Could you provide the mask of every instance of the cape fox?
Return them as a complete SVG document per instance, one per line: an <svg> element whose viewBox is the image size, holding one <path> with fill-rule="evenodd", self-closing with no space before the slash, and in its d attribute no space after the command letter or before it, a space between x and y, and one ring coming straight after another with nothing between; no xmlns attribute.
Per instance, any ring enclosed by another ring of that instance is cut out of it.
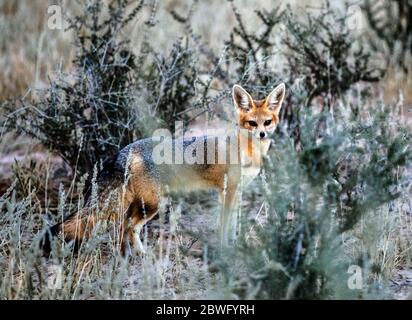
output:
<svg viewBox="0 0 412 320"><path fill-rule="evenodd" d="M237 215L236 205L239 200L239 190L259 174L261 160L266 155L270 145L269 134L273 133L279 121L279 114L285 94L285 84L278 85L264 100L253 100L250 94L239 85L234 85L232 94L237 116L238 127L234 133L222 138L207 135L181 141L169 138L163 139L163 155L159 157L159 139L151 138L139 140L125 147L111 160L106 163L97 178L97 189L94 197L86 197L85 208L71 214L64 220L51 228L43 239L43 249L50 251L50 238L62 231L65 241L73 241L78 245L83 239L91 236L93 228L101 221L114 218L119 224L119 243L124 254L131 248L138 253L144 251L140 236L140 232L145 223L152 219L158 213L161 196L171 190L189 190L213 188L219 191L222 204L222 211L218 222L221 245L226 246L236 237ZM179 151L186 155L182 162L176 161L176 155ZM164 155L168 146L175 157ZM230 152L230 160L226 157L228 153L228 147Z"/></svg>

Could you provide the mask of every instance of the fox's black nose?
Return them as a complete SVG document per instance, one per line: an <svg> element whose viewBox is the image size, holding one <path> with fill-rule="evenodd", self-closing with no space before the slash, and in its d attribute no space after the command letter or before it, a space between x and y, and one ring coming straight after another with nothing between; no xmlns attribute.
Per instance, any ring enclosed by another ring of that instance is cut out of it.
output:
<svg viewBox="0 0 412 320"><path fill-rule="evenodd" d="M260 132L260 138L264 138L265 136L265 132Z"/></svg>

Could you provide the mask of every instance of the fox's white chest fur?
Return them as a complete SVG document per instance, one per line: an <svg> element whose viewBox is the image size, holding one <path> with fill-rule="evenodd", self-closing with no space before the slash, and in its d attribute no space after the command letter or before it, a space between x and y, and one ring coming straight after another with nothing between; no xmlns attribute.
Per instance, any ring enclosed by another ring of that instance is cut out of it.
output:
<svg viewBox="0 0 412 320"><path fill-rule="evenodd" d="M263 140L256 140L252 142L252 148L247 152L243 151L241 154L241 176L242 186L246 186L250 184L259 174L263 163L263 157L266 156L270 146L270 141L267 139Z"/></svg>

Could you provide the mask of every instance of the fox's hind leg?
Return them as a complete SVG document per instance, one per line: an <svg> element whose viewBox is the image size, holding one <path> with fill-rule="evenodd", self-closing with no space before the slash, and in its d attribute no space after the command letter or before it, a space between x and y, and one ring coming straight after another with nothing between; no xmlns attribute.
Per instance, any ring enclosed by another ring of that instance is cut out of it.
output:
<svg viewBox="0 0 412 320"><path fill-rule="evenodd" d="M130 209L130 213L126 221L127 225L124 235L124 239L122 243L122 253L125 254L129 244L131 245L131 249L137 254L141 254L145 253L145 249L140 237L141 231L146 223L152 219L158 212L158 197L151 197L145 202L143 198L141 201L134 201Z"/></svg>

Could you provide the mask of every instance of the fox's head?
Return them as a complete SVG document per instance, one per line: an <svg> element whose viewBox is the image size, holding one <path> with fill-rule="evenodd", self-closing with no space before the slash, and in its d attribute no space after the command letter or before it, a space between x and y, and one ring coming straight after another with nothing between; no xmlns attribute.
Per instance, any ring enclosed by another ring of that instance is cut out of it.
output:
<svg viewBox="0 0 412 320"><path fill-rule="evenodd" d="M254 100L248 92L239 85L234 85L232 94L238 117L238 122L241 129L246 129L252 132L256 138L262 139L266 139L268 135L273 133L279 121L279 114L285 94L285 85L282 83L275 88L264 100Z"/></svg>

